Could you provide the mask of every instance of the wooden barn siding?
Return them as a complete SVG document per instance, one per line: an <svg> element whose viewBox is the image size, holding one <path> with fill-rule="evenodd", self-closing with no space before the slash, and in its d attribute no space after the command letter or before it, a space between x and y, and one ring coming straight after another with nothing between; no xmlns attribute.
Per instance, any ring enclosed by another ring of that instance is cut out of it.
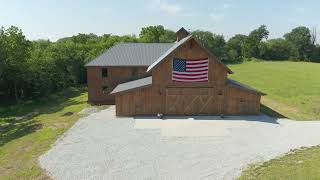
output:
<svg viewBox="0 0 320 180"><path fill-rule="evenodd" d="M119 116L123 116L142 115L153 115L157 113L153 111L151 104L152 104L151 98L152 100L152 95L154 94L153 89L152 87L148 87L140 89L139 89L132 91L124 92L116 95L116 115Z"/></svg>
<svg viewBox="0 0 320 180"><path fill-rule="evenodd" d="M179 95L180 99L177 100L178 104L171 112L162 112L158 110L162 108L162 105L155 102L161 102L163 98L159 93L157 88L149 87L121 93L116 96L116 115L119 116L146 115L155 115L158 113L163 113L167 115L218 115L222 114L231 115L252 115L260 113L260 95L252 92L240 89L228 85L226 94L216 96L219 92L213 88L208 87L206 88L167 88L166 91L167 96L165 98L167 109L173 102L168 101L168 96L174 96Z"/></svg>
<svg viewBox="0 0 320 180"><path fill-rule="evenodd" d="M228 89L226 109L226 114L231 115L246 115L259 114L260 112L260 101L261 95L259 94L229 86Z"/></svg>
<svg viewBox="0 0 320 180"><path fill-rule="evenodd" d="M170 55L152 71L153 82L152 87L135 90L116 95L116 100L117 108L116 112L118 116L145 115L154 115L158 113L162 113L168 115L186 115L203 114L207 115L214 114L219 114L223 113L225 102L225 96L227 89L227 70L220 64L204 50L192 40L185 44ZM209 83L178 83L172 81L172 61L174 57L179 58L195 59L209 57ZM176 102L178 106L172 107L168 107ZM176 108L171 111L169 109ZM129 99L132 102L128 103Z"/></svg>
<svg viewBox="0 0 320 180"><path fill-rule="evenodd" d="M190 115L188 114L193 114L198 111L196 105L188 109L184 109L183 105L180 109L177 109L177 114L173 112L169 112L166 108L172 102L166 102L169 98L166 96L168 88L174 88L179 90L181 88L194 88L194 94L197 95L199 94L199 88L211 88L209 96L215 100L208 105L208 109L212 109L205 112L201 112L201 114L211 114L222 113L217 111L223 110L224 100L224 96L219 96L218 93L226 94L227 72L225 68L221 65L214 59L216 57L210 57L208 53L199 46L193 39L183 45L171 54L152 71L153 83L153 87L157 91L161 92L161 96L158 96L153 104L158 104L156 111L166 114L174 115L183 114ZM207 56L209 59L209 82L205 83L181 83L172 81L172 64L173 58L182 58L191 59L206 58ZM198 98L195 97L187 99L195 100L194 104L201 104L198 99L204 99L201 97ZM178 98L178 101L181 101L181 106L183 103L183 96L188 97L188 95L181 94L180 98Z"/></svg>
<svg viewBox="0 0 320 180"><path fill-rule="evenodd" d="M137 67L106 67L108 70L108 77L104 78L102 76L102 68L105 68L103 67L87 67L87 71L88 91L88 100L90 103L97 104L114 104L115 102L115 98L114 96L109 94L118 84L132 78L132 74L135 68L137 71L137 77L142 77L146 75L147 66L143 67L139 66ZM108 86L108 91L104 94L102 91L102 86Z"/></svg>

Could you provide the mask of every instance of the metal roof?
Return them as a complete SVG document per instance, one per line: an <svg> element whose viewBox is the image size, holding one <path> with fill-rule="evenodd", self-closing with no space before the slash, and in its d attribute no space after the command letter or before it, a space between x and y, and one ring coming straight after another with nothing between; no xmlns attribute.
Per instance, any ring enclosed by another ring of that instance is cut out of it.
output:
<svg viewBox="0 0 320 180"><path fill-rule="evenodd" d="M160 56L159 57L156 61L155 61L148 67L147 72L148 72L159 63L164 59L171 53L176 49L186 42L190 39L191 39L192 35L190 35L186 37L177 42L169 49Z"/></svg>
<svg viewBox="0 0 320 180"><path fill-rule="evenodd" d="M181 46L181 45L185 43L191 39L194 39L209 55L215 57L210 51L206 48L195 38L191 35L190 35L186 37L177 42L169 49L162 55L153 63L148 67L147 72L148 72L156 66L162 61L170 54L175 50ZM230 69L219 60L216 58L221 65L231 74L233 73Z"/></svg>
<svg viewBox="0 0 320 180"><path fill-rule="evenodd" d="M228 79L228 83L233 86L237 88L238 88L249 91L257 93L262 95L266 95L266 94L251 87L247 85L241 83L232 79Z"/></svg>
<svg viewBox="0 0 320 180"><path fill-rule="evenodd" d="M109 94L115 94L121 92L127 91L139 88L146 87L152 85L152 77L150 77L152 76L148 77L132 81L131 81L117 85L115 89L113 89L113 91Z"/></svg>
<svg viewBox="0 0 320 180"><path fill-rule="evenodd" d="M175 44L173 43L118 43L112 47L90 62L86 64L87 68L89 66L148 66L151 64L163 54L170 48Z"/></svg>

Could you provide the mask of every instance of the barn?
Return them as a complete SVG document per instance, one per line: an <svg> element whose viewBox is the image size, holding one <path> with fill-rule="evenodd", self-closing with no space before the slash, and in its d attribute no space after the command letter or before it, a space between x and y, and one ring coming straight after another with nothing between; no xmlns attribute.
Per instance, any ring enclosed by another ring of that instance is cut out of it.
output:
<svg viewBox="0 0 320 180"><path fill-rule="evenodd" d="M221 62L193 36L182 27L177 33L177 41L174 43L133 43L124 47L118 47L112 48L104 53L96 59L87 64L87 69L89 96L89 102L100 102L116 103L116 116L153 115L159 114L170 115L252 115L260 113L260 102L261 96L265 94L239 82L228 78L228 74L234 73ZM109 89L104 89L104 83L112 87ZM108 72L107 78L101 78Z"/></svg>

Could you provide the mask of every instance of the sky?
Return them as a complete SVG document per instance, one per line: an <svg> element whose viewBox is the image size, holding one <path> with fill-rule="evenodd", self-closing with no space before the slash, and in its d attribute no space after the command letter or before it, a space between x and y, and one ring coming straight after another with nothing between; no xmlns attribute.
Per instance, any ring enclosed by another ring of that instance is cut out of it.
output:
<svg viewBox="0 0 320 180"><path fill-rule="evenodd" d="M269 38L275 38L282 37L284 33L289 32L292 28L303 25L311 28L315 27L320 30L320 1L316 0L268 0L264 1L260 0L113 0L115 1L107 0L0 0L1 5L0 10L0 25L7 28L12 25L17 26L22 29L27 38L31 40L42 39L49 39L54 41L60 38L75 35L79 33L94 33L98 35L106 34L129 35L133 34L138 35L142 27L153 25L163 25L166 29L177 30L181 27L192 31L197 29L210 31L217 34L223 34L227 39L236 34L247 34L252 30L263 24L267 25L270 32Z"/></svg>

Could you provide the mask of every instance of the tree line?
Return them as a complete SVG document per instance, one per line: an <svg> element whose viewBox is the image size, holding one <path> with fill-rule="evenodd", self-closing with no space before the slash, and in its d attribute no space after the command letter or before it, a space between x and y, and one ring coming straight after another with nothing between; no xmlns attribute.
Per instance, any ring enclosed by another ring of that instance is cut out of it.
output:
<svg viewBox="0 0 320 180"><path fill-rule="evenodd" d="M86 70L84 65L93 59L107 49L119 42L138 42L153 43L174 42L176 39L175 32L159 25L157 26L150 26L142 28L138 37L134 35L125 35L121 36L109 34L104 34L100 36L93 34L80 34L70 37L62 38L54 42L47 40L37 40L33 41L27 40L22 31L19 27L12 26L8 28L0 27L0 100L19 100L48 95L49 93L66 88L70 86L77 86L86 83ZM226 40L223 35L215 34L208 31L196 30L191 33L201 41L201 43L205 46L224 62L236 63L253 58L257 58L267 60L282 60L305 61L320 62L320 46L316 42L316 31L303 26L292 29L292 31L285 34L282 38L272 39L268 40L269 32L264 24L256 29L252 30L248 35L238 34Z"/></svg>

